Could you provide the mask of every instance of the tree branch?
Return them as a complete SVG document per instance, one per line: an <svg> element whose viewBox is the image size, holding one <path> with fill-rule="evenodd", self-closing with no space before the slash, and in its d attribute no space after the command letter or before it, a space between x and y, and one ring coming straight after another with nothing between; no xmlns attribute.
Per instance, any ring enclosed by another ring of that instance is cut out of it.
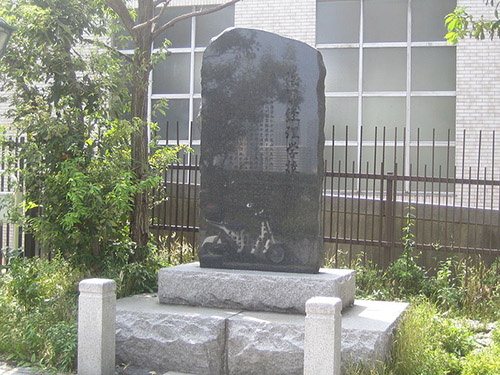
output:
<svg viewBox="0 0 500 375"><path fill-rule="evenodd" d="M202 10L184 14L177 17L168 22L157 29L153 34L153 40L157 38L162 32L169 28L173 26L177 23L183 20L192 18L192 17L204 15L208 14L213 13L220 10L232 5L240 1L241 0L232 0L230 1L219 5L213 8Z"/></svg>
<svg viewBox="0 0 500 375"><path fill-rule="evenodd" d="M135 24L133 19L123 0L106 0L108 6L114 10L118 15L122 21L125 27L132 37L136 38L135 37L136 34L134 28Z"/></svg>
<svg viewBox="0 0 500 375"><path fill-rule="evenodd" d="M164 4L169 5L167 4L171 2L171 0L158 0L154 1L154 6L155 8L162 4Z"/></svg>
<svg viewBox="0 0 500 375"><path fill-rule="evenodd" d="M172 0L162 0L158 3L162 4L161 7L160 12L155 16L151 19L147 21L140 24L135 25L133 29L136 30L140 29L144 27L151 25L162 17L168 5ZM154 6L157 7L157 5ZM154 28L153 31L154 33Z"/></svg>
<svg viewBox="0 0 500 375"><path fill-rule="evenodd" d="M117 49L104 43L97 40L95 40L84 38L83 41L95 45L99 47L104 48L114 53L121 58L122 58L131 63L133 62L133 59L129 56L121 52Z"/></svg>

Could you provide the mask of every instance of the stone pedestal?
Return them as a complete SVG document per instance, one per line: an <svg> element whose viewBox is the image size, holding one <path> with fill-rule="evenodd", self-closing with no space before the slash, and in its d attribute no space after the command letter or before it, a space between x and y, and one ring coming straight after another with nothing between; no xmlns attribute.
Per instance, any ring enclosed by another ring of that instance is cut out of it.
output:
<svg viewBox="0 0 500 375"><path fill-rule="evenodd" d="M355 285L355 274L354 270L328 269L322 269L316 274L304 274L260 271L201 268L197 262L183 265L161 269L159 275L159 303L246 310L251 311L266 311L304 314L306 301L314 296L335 297L342 299L343 308L350 306L354 301Z"/></svg>
<svg viewBox="0 0 500 375"><path fill-rule="evenodd" d="M162 374L168 371L176 371L189 374L232 375L303 375L304 367L305 311L306 301L313 297L335 297L339 299L337 309L342 305L341 354L343 364L350 362L371 362L384 361L389 353L393 329L408 304L370 301L354 301L355 279L354 270L320 269L319 274L300 274L242 270L232 270L201 268L198 263L193 263L160 270L158 295L137 296L119 300L117 304L117 360L133 366Z"/></svg>
<svg viewBox="0 0 500 375"><path fill-rule="evenodd" d="M342 303L338 298L330 297L313 297L306 302L305 334L304 343L304 375L340 375L341 363L341 311Z"/></svg>
<svg viewBox="0 0 500 375"><path fill-rule="evenodd" d="M290 314L263 312L254 312L186 306L161 305L155 296L145 295L126 298L117 301L117 333L116 340L117 360L146 370L145 374L153 370L160 374L170 371L193 374L210 375L262 374L271 375L303 375L305 316L301 314ZM376 363L385 360L389 353L393 331L401 315L407 307L406 303L355 300L355 304L342 312L341 356L343 365L352 362Z"/></svg>
<svg viewBox="0 0 500 375"><path fill-rule="evenodd" d="M115 281L106 279L87 279L81 281L79 285L80 296L79 301L78 324L78 375L113 375L115 366L115 333L116 285Z"/></svg>

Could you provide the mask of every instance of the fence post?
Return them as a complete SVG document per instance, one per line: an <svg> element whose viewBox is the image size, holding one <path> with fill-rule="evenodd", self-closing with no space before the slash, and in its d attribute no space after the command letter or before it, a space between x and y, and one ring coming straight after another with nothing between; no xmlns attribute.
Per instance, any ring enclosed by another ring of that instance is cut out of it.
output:
<svg viewBox="0 0 500 375"><path fill-rule="evenodd" d="M385 213L386 222L385 231L385 239L387 243L385 247L384 254L384 268L387 269L390 264L392 256L392 252L394 243L394 176L392 172L388 172L386 178L387 183L386 188Z"/></svg>
<svg viewBox="0 0 500 375"><path fill-rule="evenodd" d="M304 375L340 375L341 361L341 316L342 302L339 298L333 297L314 297L306 301L305 333L304 346Z"/></svg>
<svg viewBox="0 0 500 375"><path fill-rule="evenodd" d="M87 279L81 281L79 285L80 294L79 299L78 330L78 375L114 375L115 371L115 334L116 306L116 285L115 281L106 279Z"/></svg>

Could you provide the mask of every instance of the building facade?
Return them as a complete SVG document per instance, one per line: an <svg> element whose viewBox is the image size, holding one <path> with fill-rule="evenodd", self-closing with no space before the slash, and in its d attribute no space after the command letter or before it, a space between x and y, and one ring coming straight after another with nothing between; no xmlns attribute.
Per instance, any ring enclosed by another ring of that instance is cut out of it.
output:
<svg viewBox="0 0 500 375"><path fill-rule="evenodd" d="M203 52L211 39L229 26L258 28L308 43L321 51L327 68L326 89L325 158L329 166L337 166L341 156L343 164L354 164L361 169L365 159L361 153L361 144L365 154L375 154L377 146L382 142L395 148L395 153L387 152L385 163L389 166L397 153L406 160L397 173L409 173L410 166L421 169L432 164L432 160L445 160L456 169L455 176L482 175L485 167L489 178L500 174L500 156L494 157L494 150L500 149L500 123L500 84L500 40L462 40L457 47L448 45L445 40L444 16L452 11L456 5L464 6L475 16L492 16L494 9L482 0L244 0L219 12L179 22L165 34L171 42L170 55L153 70L150 88L150 119L159 123L160 144L175 144L178 140L199 150L200 138L199 108L201 103L200 71ZM172 0L164 22L184 13L218 4L222 0ZM160 99L168 99L169 107L165 115L152 115L154 106ZM0 103L0 123L7 121L1 115L6 109L6 103ZM370 159L380 162L381 153Z"/></svg>
<svg viewBox="0 0 500 375"><path fill-rule="evenodd" d="M406 174L411 164L415 169L417 154L420 168L431 164L431 157L436 160L451 159L451 164L456 166L458 175L472 167L472 175L486 166L491 167L497 135L493 142L493 130L500 129L499 108L496 104L500 96L499 79L500 41L463 40L457 47L448 45L445 40L444 16L454 10L457 0L244 0L220 12L185 21L168 32L171 54L152 74L151 105L160 99L168 98L169 106L166 116L151 117L160 124L161 143L190 143L196 151L200 145L198 113L201 100L200 72L202 53L211 38L230 26L257 28L300 40L317 48L322 52L327 70L326 85L326 142L325 157L329 163L338 163L330 148L335 144L337 154L358 164L362 164L361 145L368 151L385 140L387 146L397 146L397 153L404 153ZM181 13L217 4L218 0L174 0L168 19ZM493 9L480 0L458 0L458 5L466 6L473 15L492 15ZM464 151L464 129L466 133L466 146ZM389 155L386 164L392 163ZM436 152L429 152L433 145ZM500 166L500 160L492 166ZM481 146L480 161L478 151Z"/></svg>

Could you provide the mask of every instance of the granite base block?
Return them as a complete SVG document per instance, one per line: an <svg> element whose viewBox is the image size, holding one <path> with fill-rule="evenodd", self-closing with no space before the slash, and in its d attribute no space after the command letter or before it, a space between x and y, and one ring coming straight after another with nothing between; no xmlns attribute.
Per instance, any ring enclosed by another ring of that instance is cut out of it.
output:
<svg viewBox="0 0 500 375"><path fill-rule="evenodd" d="M193 374L228 375L253 375L257 374L276 375L303 374L304 315L261 312L250 312L179 306L161 305L157 299L150 296L136 296L117 301L117 361L162 373L173 371ZM353 306L343 311L342 326L342 363L384 361L388 356L394 328L408 304L402 303L356 300Z"/></svg>
<svg viewBox="0 0 500 375"><path fill-rule="evenodd" d="M164 306L159 304L157 298L147 295L140 295L119 300L117 306L116 339L116 357L117 363L129 364L135 367L163 373L167 371L173 371L192 374L225 374L225 344L226 320L237 312L200 308L194 309L181 306Z"/></svg>
<svg viewBox="0 0 500 375"><path fill-rule="evenodd" d="M344 308L353 304L355 289L355 274L354 270L328 269L322 269L316 274L285 273L260 271L201 268L197 262L183 265L161 269L159 275L159 288L158 292L160 303L246 310L251 311L263 311L305 314L305 302L311 297L318 296L337 297L341 299Z"/></svg>

